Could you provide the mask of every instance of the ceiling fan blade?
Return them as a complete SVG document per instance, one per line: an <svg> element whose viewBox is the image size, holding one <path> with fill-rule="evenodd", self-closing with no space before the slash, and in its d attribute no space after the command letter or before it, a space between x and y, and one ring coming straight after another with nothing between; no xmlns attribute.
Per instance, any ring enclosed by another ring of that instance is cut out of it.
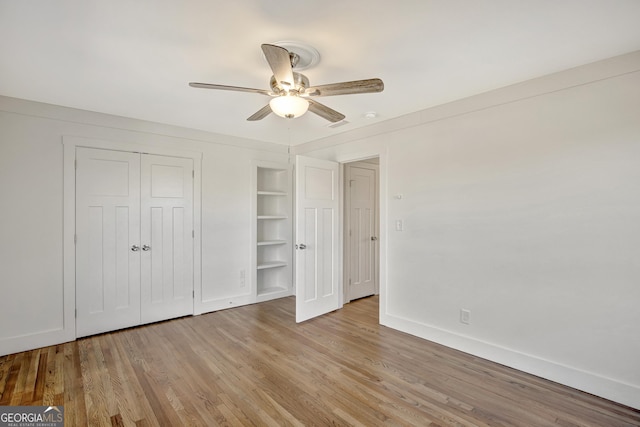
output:
<svg viewBox="0 0 640 427"><path fill-rule="evenodd" d="M259 89L240 87L223 85L203 83L194 82L190 82L189 86L196 88L212 89L233 91L248 92L253 93L257 93L270 96L275 95L271 91Z"/></svg>
<svg viewBox="0 0 640 427"><path fill-rule="evenodd" d="M266 106L262 108L247 119L247 121L257 121L262 119L272 112L271 108L269 104L266 105Z"/></svg>
<svg viewBox="0 0 640 427"><path fill-rule="evenodd" d="M384 85L382 80L377 78L369 79L336 83L311 87L306 90L304 96L328 96L354 94L369 93L379 92L383 91Z"/></svg>
<svg viewBox="0 0 640 427"><path fill-rule="evenodd" d="M286 89L287 87L294 88L295 84L289 51L282 47L270 44L262 44L261 46L267 61L278 83L282 84Z"/></svg>
<svg viewBox="0 0 640 427"><path fill-rule="evenodd" d="M345 119L345 115L342 114L316 101L309 99L309 108L308 110L332 122L338 122Z"/></svg>

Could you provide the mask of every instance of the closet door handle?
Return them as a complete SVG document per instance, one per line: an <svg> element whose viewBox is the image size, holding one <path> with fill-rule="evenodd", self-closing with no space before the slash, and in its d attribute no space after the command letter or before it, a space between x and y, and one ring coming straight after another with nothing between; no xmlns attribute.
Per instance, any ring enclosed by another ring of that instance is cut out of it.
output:
<svg viewBox="0 0 640 427"><path fill-rule="evenodd" d="M143 251L149 251L151 249L149 245L143 245L142 248Z"/></svg>
<svg viewBox="0 0 640 427"><path fill-rule="evenodd" d="M140 249L138 245L132 245L131 247L131 251L136 252L140 250L138 249Z"/></svg>

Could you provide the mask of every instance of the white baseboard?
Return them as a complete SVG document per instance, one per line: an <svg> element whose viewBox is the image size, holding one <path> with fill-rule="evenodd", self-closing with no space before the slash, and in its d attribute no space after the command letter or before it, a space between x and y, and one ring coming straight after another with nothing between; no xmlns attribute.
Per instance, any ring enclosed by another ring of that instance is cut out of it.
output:
<svg viewBox="0 0 640 427"><path fill-rule="evenodd" d="M56 345L75 340L75 330L54 329L31 334L17 336L0 339L0 356L26 351L49 346Z"/></svg>
<svg viewBox="0 0 640 427"><path fill-rule="evenodd" d="M241 296L225 297L226 298L213 299L196 302L194 314L196 315L203 314L220 310L237 307L254 303L256 302L256 297L253 295L239 295Z"/></svg>
<svg viewBox="0 0 640 427"><path fill-rule="evenodd" d="M482 358L568 386L633 408L640 409L640 387L615 380L580 370L537 357L464 336L397 316L380 313L380 323L385 326Z"/></svg>

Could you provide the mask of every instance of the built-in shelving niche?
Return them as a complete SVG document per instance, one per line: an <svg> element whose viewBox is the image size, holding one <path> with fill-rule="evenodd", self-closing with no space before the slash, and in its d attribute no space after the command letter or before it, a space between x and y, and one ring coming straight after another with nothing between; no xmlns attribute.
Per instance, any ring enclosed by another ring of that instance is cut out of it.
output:
<svg viewBox="0 0 640 427"><path fill-rule="evenodd" d="M252 234L252 245L254 265L253 280L257 302L287 296L292 294L292 197L292 169L290 165L265 162L256 162L254 166L255 186L254 202L255 210L254 232Z"/></svg>

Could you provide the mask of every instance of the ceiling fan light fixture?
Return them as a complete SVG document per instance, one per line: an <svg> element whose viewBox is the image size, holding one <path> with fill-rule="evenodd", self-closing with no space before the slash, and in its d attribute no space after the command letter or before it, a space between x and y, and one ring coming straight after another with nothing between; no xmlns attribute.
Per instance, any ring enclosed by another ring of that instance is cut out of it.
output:
<svg viewBox="0 0 640 427"><path fill-rule="evenodd" d="M189 83L190 87L256 93L267 96L272 97L270 103L248 117L247 121L254 122L263 119L272 112L277 115L284 118L296 118L305 114L308 110L333 124L345 120L345 115L313 99L322 96L328 96L382 92L385 84L378 78L333 83L316 86L310 86L308 78L295 70L314 65L319 59L319 55L313 48L303 49L299 46L295 46L290 42L285 42L291 44L287 48L274 44L262 44L261 48L273 74L270 79L271 90L266 90L234 86L193 82Z"/></svg>
<svg viewBox="0 0 640 427"><path fill-rule="evenodd" d="M286 118L296 118L305 114L309 107L309 103L307 100L295 95L282 95L271 99L269 103L272 111L278 116Z"/></svg>

